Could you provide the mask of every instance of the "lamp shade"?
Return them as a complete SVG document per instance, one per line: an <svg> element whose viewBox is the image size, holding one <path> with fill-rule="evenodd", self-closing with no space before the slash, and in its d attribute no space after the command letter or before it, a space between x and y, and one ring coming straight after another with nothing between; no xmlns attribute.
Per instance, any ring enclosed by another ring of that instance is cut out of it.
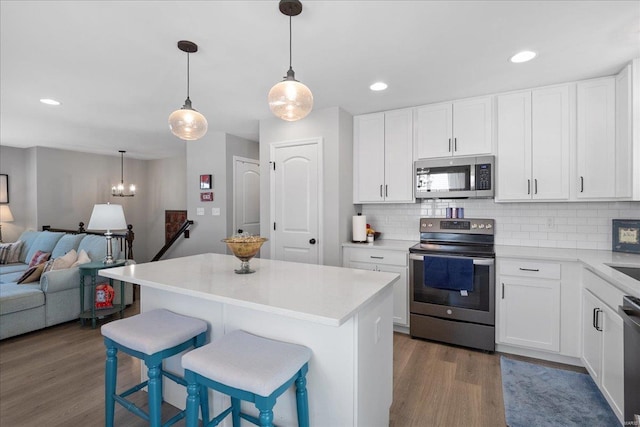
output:
<svg viewBox="0 0 640 427"><path fill-rule="evenodd" d="M207 133L208 125L206 118L200 113L193 109L184 107L173 112L169 117L169 125L171 132L179 138L185 140L195 140L199 139Z"/></svg>
<svg viewBox="0 0 640 427"><path fill-rule="evenodd" d="M87 227L88 230L105 230L109 231L114 230L123 230L128 229L123 210L122 205L112 204L96 204L93 209L89 223Z"/></svg>
<svg viewBox="0 0 640 427"><path fill-rule="evenodd" d="M11 211L9 207L9 205L3 204L4 205L0 205L0 222L13 222L14 218Z"/></svg>
<svg viewBox="0 0 640 427"><path fill-rule="evenodd" d="M270 109L274 115L286 121L297 121L307 116L312 109L313 105L313 96L310 90L307 86L300 82L291 78L282 81L273 86L268 95L268 100Z"/></svg>

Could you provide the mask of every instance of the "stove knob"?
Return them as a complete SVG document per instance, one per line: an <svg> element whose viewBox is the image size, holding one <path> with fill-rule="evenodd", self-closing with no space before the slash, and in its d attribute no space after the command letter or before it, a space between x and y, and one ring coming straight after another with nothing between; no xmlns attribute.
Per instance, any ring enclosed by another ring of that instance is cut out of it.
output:
<svg viewBox="0 0 640 427"><path fill-rule="evenodd" d="M428 227L430 228L434 226L433 225L432 223L428 223L427 226Z"/></svg>
<svg viewBox="0 0 640 427"><path fill-rule="evenodd" d="M452 314L452 310L451 309L447 309L446 312L449 316L450 315Z"/></svg>
<svg viewBox="0 0 640 427"><path fill-rule="evenodd" d="M486 224L486 228L488 229L491 229L492 228L492 224L488 223L490 224Z"/></svg>
<svg viewBox="0 0 640 427"><path fill-rule="evenodd" d="M481 225L480 223L478 227L481 229L484 229L485 227L485 225L481 223Z"/></svg>
<svg viewBox="0 0 640 427"><path fill-rule="evenodd" d="M472 223L471 226L472 229L474 229L478 228L478 225L476 223Z"/></svg>

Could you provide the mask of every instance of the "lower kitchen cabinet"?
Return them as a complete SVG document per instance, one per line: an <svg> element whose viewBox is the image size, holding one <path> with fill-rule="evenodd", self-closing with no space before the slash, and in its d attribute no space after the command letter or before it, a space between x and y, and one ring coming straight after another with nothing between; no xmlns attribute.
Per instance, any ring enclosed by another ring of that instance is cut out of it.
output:
<svg viewBox="0 0 640 427"><path fill-rule="evenodd" d="M616 311L618 305L622 303L622 293L586 268L583 272L582 318L583 322L582 327L583 333L582 358L584 365L618 417L622 421L623 416L624 388L623 329L623 321Z"/></svg>
<svg viewBox="0 0 640 427"><path fill-rule="evenodd" d="M408 284L408 250L399 251L384 249L375 249L374 247L360 248L345 247L343 254L343 267L386 272L396 273L401 276L394 285L393 295L394 299L393 320L396 325L407 327L409 325Z"/></svg>
<svg viewBox="0 0 640 427"><path fill-rule="evenodd" d="M579 341L580 319L579 305L575 303L575 295L579 294L579 286L575 272L578 268L577 263L548 262L523 259L498 259L497 300L497 330L496 341L499 345L499 351L515 353L543 358L547 355L549 360L558 360L552 356L566 356L578 360L580 353ZM528 354L526 350L532 350L536 352Z"/></svg>

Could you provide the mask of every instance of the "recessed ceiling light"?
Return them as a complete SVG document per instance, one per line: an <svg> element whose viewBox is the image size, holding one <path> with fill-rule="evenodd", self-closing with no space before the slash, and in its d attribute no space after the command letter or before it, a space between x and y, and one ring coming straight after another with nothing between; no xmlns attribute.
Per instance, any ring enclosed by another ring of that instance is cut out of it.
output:
<svg viewBox="0 0 640 427"><path fill-rule="evenodd" d="M531 60L537 55L535 52L529 51L522 51L510 57L510 61L514 63L521 63L526 62Z"/></svg>
<svg viewBox="0 0 640 427"><path fill-rule="evenodd" d="M40 99L40 102L44 104L50 105L57 106L61 104L60 102L53 99L43 98L44 99Z"/></svg>
<svg viewBox="0 0 640 427"><path fill-rule="evenodd" d="M377 82L370 85L370 89L373 91L381 91L387 89L388 85L386 83L382 82Z"/></svg>

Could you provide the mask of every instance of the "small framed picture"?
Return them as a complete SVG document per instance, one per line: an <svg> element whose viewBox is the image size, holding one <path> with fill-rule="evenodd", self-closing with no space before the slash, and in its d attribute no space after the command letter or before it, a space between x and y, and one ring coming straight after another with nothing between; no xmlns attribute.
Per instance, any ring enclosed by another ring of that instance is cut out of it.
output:
<svg viewBox="0 0 640 427"><path fill-rule="evenodd" d="M212 189L212 175L200 175L200 189L203 190L208 190Z"/></svg>
<svg viewBox="0 0 640 427"><path fill-rule="evenodd" d="M4 204L8 204L9 202L8 181L8 175L6 174L0 174L0 203Z"/></svg>
<svg viewBox="0 0 640 427"><path fill-rule="evenodd" d="M202 192L204 193L200 193L200 200L203 202L210 202L214 201L214 193L212 192Z"/></svg>
<svg viewBox="0 0 640 427"><path fill-rule="evenodd" d="M613 219L612 236L612 251L640 254L640 219Z"/></svg>

